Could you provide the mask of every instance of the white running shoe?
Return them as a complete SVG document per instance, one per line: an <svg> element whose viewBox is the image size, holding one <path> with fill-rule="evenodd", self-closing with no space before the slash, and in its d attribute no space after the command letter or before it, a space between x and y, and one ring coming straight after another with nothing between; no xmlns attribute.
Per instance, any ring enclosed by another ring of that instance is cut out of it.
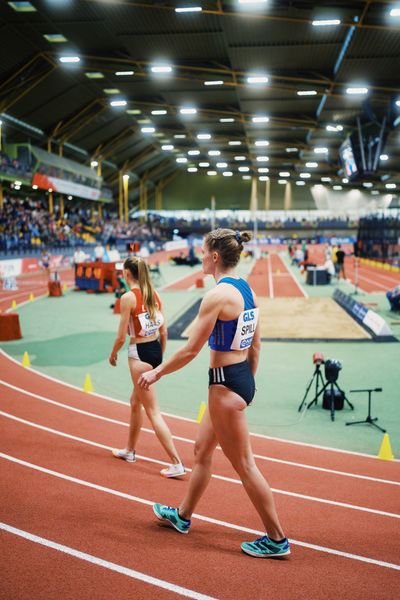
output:
<svg viewBox="0 0 400 600"><path fill-rule="evenodd" d="M122 459L128 462L132 463L136 461L135 451L129 451L126 449L120 449L122 450L116 449L112 449L112 453L114 457Z"/></svg>
<svg viewBox="0 0 400 600"><path fill-rule="evenodd" d="M173 464L168 467L161 470L160 472L162 476L169 478L182 476L186 474L185 468L183 464L181 463L177 463L179 464Z"/></svg>

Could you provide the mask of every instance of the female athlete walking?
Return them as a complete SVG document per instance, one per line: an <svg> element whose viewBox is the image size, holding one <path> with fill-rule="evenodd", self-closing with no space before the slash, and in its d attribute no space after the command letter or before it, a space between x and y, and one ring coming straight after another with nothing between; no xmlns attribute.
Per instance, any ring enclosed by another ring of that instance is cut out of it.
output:
<svg viewBox="0 0 400 600"><path fill-rule="evenodd" d="M162 475L168 477L177 477L185 474L185 470L173 442L170 431L161 414L157 402L154 390L145 390L138 385L138 380L141 374L150 368L157 368L161 363L167 340L167 331L160 298L153 288L146 263L141 258L135 257L125 259L123 274L131 290L121 297L121 317L118 331L109 360L110 364L115 367L117 363L117 354L125 342L127 332L130 336L130 343L128 351L128 359L131 376L134 388L131 397L131 411L128 441L126 448L121 450L113 450L113 455L129 462L136 462L135 450L143 420L142 406L145 411L160 442L173 464L167 468L160 471Z"/></svg>
<svg viewBox="0 0 400 600"><path fill-rule="evenodd" d="M157 503L153 508L156 515L160 520L167 520L179 533L188 533L191 524L190 519L210 480L212 456L218 442L238 474L249 497L264 524L267 534L251 542L241 543L242 550L249 555L263 558L290 555L290 547L279 521L270 487L260 472L254 461L244 409L252 402L255 392L254 377L258 366L260 347L257 298L247 283L235 275L235 268L239 261L244 242L249 241L251 234L225 229L217 229L206 236L202 248L204 273L213 275L217 284L215 288L205 294L200 307L197 323L187 343L162 365L141 374L139 383L144 390L163 376L180 369L193 360L208 339L210 354L208 406L200 426L194 453L194 465L186 495L177 509Z"/></svg>

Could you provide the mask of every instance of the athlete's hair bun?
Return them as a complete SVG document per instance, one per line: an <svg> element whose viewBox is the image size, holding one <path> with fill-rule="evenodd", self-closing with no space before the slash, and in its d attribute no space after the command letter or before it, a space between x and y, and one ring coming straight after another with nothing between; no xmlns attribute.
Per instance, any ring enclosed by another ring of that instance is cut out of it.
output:
<svg viewBox="0 0 400 600"><path fill-rule="evenodd" d="M245 243L249 242L252 238L252 233L249 231L243 231L245 232L241 232L241 243Z"/></svg>

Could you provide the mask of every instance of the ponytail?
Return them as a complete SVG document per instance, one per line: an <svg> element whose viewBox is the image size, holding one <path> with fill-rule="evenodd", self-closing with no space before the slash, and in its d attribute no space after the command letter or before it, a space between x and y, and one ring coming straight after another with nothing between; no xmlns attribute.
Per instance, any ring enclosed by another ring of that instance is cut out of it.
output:
<svg viewBox="0 0 400 600"><path fill-rule="evenodd" d="M155 319L158 306L154 289L151 280L148 268L146 262L142 259L138 257L128 257L124 263L124 268L130 271L134 280L138 281L143 300L143 304L147 309L151 320Z"/></svg>

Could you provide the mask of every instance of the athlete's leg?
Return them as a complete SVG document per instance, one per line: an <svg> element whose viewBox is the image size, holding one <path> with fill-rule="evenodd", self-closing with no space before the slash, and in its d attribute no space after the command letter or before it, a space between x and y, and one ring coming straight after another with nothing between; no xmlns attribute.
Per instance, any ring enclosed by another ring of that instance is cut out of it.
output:
<svg viewBox="0 0 400 600"><path fill-rule="evenodd" d="M182 518L190 519L195 507L203 494L208 484L211 477L211 473L212 457L217 444L217 440L213 430L208 407L207 407L200 425L194 449L194 464L190 478L187 491L179 507L179 514Z"/></svg>
<svg viewBox="0 0 400 600"><path fill-rule="evenodd" d="M156 398L154 387L152 387L148 390L144 390L137 383L141 373L151 369L151 365L135 359L130 359L129 364L132 378L135 388L135 394L144 408L158 439L173 463L178 464L182 462L174 444L171 433L161 414Z"/></svg>
<svg viewBox="0 0 400 600"><path fill-rule="evenodd" d="M137 395L133 389L130 401L131 405L130 422L129 426L128 443L126 448L128 451L132 451L136 449L137 440L139 436L143 421L143 414L142 405Z"/></svg>
<svg viewBox="0 0 400 600"><path fill-rule="evenodd" d="M238 474L249 497L262 520L269 536L274 539L279 540L285 536L279 521L270 487L256 465L251 447L246 418L244 412L246 404L242 398L227 388L214 384L210 389L209 400L210 416L216 436L225 454Z"/></svg>

